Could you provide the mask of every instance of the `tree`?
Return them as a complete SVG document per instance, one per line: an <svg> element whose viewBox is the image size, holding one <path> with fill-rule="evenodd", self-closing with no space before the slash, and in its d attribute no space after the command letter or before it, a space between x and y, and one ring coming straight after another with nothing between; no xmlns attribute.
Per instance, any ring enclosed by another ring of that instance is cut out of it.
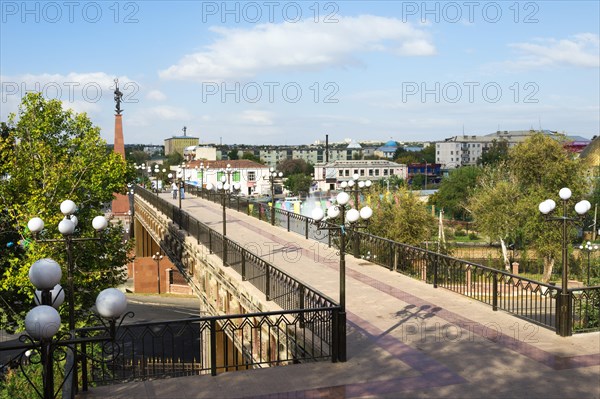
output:
<svg viewBox="0 0 600 399"><path fill-rule="evenodd" d="M227 156L228 160L237 160L239 159L238 150L234 149L233 149L227 153Z"/></svg>
<svg viewBox="0 0 600 399"><path fill-rule="evenodd" d="M291 192L292 195L298 195L302 193L309 193L312 182L312 178L302 173L297 173L287 177L283 184L286 189Z"/></svg>
<svg viewBox="0 0 600 399"><path fill-rule="evenodd" d="M425 182L426 178L425 174L417 174L412 177L411 181L411 185L413 189L420 189L424 187Z"/></svg>
<svg viewBox="0 0 600 399"><path fill-rule="evenodd" d="M430 202L436 206L444 209L446 213L451 213L456 218L464 220L466 213L465 208L468 199L469 193L473 190L477 183L477 178L482 174L482 169L474 166L465 166L452 170L448 176L442 180L438 191L430 198Z"/></svg>
<svg viewBox="0 0 600 399"><path fill-rule="evenodd" d="M479 229L493 240L508 241L513 243L521 241L534 248L544 261L544 271L542 280L546 282L550 279L556 257L560 257L562 240L559 228L545 221L538 210L538 204L548 198L556 198L561 187L570 187L573 193L573 198L581 198L586 189L581 162L570 155L557 140L539 133L531 136L526 140L510 150L506 162L487 167L480 178L478 186L470 197L467 207L473 216Z"/></svg>
<svg viewBox="0 0 600 399"><path fill-rule="evenodd" d="M374 210L368 226L368 233L410 245L418 245L429 238L434 227L434 219L428 211L424 203L414 194L402 187L397 192L391 193L387 193L385 189L372 186L367 203Z"/></svg>
<svg viewBox="0 0 600 399"><path fill-rule="evenodd" d="M477 161L477 165L481 166L494 165L499 163L508 159L509 148L508 141L504 139L498 140L494 139L489 147L485 149L481 156Z"/></svg>
<svg viewBox="0 0 600 399"><path fill-rule="evenodd" d="M142 150L135 150L128 154L127 159L131 162L138 165L145 164L150 158L148 154Z"/></svg>
<svg viewBox="0 0 600 399"><path fill-rule="evenodd" d="M310 176L310 174L314 172L314 166L302 159L287 159L279 162L277 169L282 172L284 176L290 176L296 174L304 174Z"/></svg>
<svg viewBox="0 0 600 399"><path fill-rule="evenodd" d="M168 166L175 166L180 165L183 161L183 156L178 152L176 151L166 156L166 160L164 164Z"/></svg>
<svg viewBox="0 0 600 399"><path fill-rule="evenodd" d="M251 152L244 152L242 156L242 159L250 160L255 162L263 164L263 163L259 157L255 155Z"/></svg>
<svg viewBox="0 0 600 399"><path fill-rule="evenodd" d="M94 126L85 114L75 114L70 110L63 110L61 102L56 100L45 101L40 94L31 93L24 96L17 115L11 114L8 121L11 132L9 136L0 140L0 153L11 155L0 164L0 175L6 176L0 187L1 222L3 231L10 231L12 241L16 236L20 239L7 250L2 252L0 292L0 305L3 329L14 331L22 322L25 314L33 304L33 288L28 279L28 272L32 262L48 256L62 265L65 277L67 261L64 243L36 243L27 229L28 220L36 216L42 217L46 225L44 238L62 238L56 226L63 217L59 210L61 201L71 198L78 206L77 217L79 221L76 232L79 236L90 237L94 234L91 222L94 216L102 214L102 206L113 199L113 192L125 193L128 173L124 160L118 154L106 152L106 144L100 137L100 129ZM102 245L94 241L74 243L76 318L81 319L92 304L101 289L121 283L125 277L122 267L129 261L128 253L132 243L123 243L123 232L121 224L111 224L103 234ZM62 320L69 319L64 314Z"/></svg>

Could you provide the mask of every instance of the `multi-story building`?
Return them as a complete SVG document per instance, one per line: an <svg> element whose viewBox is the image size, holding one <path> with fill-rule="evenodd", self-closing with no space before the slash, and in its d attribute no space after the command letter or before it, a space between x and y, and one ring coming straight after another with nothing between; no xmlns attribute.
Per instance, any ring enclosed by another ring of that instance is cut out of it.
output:
<svg viewBox="0 0 600 399"><path fill-rule="evenodd" d="M408 176L407 166L390 161L384 160L349 160L345 161L335 161L327 163L321 163L315 164L315 170L314 177L316 189L323 191L339 189L341 182L353 179L353 175L358 175L360 180L369 180L373 181L384 180L394 176L406 180Z"/></svg>
<svg viewBox="0 0 600 399"><path fill-rule="evenodd" d="M196 160L187 162L185 171L178 166L172 166L171 169L179 175L184 173L186 182L206 187L209 182L215 187L223 176L227 176L225 171L228 166L230 167L229 184L240 183L241 187L241 194L245 195L260 194L270 194L269 167L249 160L232 160L228 161L222 160Z"/></svg>
<svg viewBox="0 0 600 399"><path fill-rule="evenodd" d="M191 146L195 146L199 144L199 138L184 135L182 136L174 136L170 138L164 140L165 156L173 154L176 152L183 155L185 148Z"/></svg>
<svg viewBox="0 0 600 399"><path fill-rule="evenodd" d="M484 136L470 135L455 136L436 143L436 163L441 164L443 168L448 169L469 165L476 165L479 159L487 149L493 145L494 141L506 141L510 148L524 141L530 136L540 131L530 130L521 130L519 131L498 131ZM585 147L584 143L589 143L589 140L582 137L574 136L567 136L566 142L563 136L554 131L542 130L543 134L565 141L565 147L570 149L575 148L581 148ZM570 143L578 143L575 147Z"/></svg>
<svg viewBox="0 0 600 399"><path fill-rule="evenodd" d="M327 158L326 150L324 145L303 145L299 146L246 146L242 148L237 148L239 157L242 157L244 152L250 152L257 157L269 167L276 167L280 162L290 159L302 159L309 163L314 164L325 162ZM348 144L341 145L337 144L333 144L329 146L329 161L342 161L356 159L361 159L363 156L363 150L359 143L352 142ZM217 149L217 159L225 159L232 148L228 146Z"/></svg>

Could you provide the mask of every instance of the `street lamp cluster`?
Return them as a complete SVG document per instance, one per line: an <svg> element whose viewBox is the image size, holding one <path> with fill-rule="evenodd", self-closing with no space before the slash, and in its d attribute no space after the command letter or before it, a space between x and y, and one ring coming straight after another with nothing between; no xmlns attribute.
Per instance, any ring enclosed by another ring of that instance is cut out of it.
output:
<svg viewBox="0 0 600 399"><path fill-rule="evenodd" d="M157 291L159 295L161 293L160 288L160 262L163 258L163 255L160 254L160 252L156 252L152 257L152 259L156 261L157 265Z"/></svg>
<svg viewBox="0 0 600 399"><path fill-rule="evenodd" d="M587 242L584 246L583 244L579 246L579 249L586 252L587 254L587 286L591 285L590 284L590 256L592 252L596 251L600 248L597 244L593 244L589 241L587 241Z"/></svg>
<svg viewBox="0 0 600 399"><path fill-rule="evenodd" d="M353 178L347 182L343 181L340 185L344 191L354 195L354 205L357 209L359 207L360 199L360 192L372 186L372 180L361 181L358 174L353 174ZM353 252L355 257L357 258L360 256L359 251L359 235L355 233L353 243Z"/></svg>
<svg viewBox="0 0 600 399"><path fill-rule="evenodd" d="M223 243L223 265L227 265L226 224L226 199L230 196L238 193L241 188L241 184L238 182L230 185L230 177L232 173L231 167L228 163L226 169L219 170L222 174L219 181L215 187L212 183L208 183L206 187L209 191L215 190L221 195L222 205L222 215Z"/></svg>
<svg viewBox="0 0 600 399"><path fill-rule="evenodd" d="M72 252L72 243L81 241L100 240L96 237L84 238L86 237L76 238L73 237L78 221L77 217L74 214L77 209L76 204L70 200L65 200L60 204L60 209L64 217L58 224L58 230L63 235L63 239L37 239L39 233L41 233L45 226L44 220L36 216L28 221L28 229L33 233L35 241L44 242L64 242L66 246L67 258L67 271L69 318L69 327L72 331L75 327L74 314L74 295L73 276L74 266ZM100 232L108 226L108 222L104 216L96 216L92 221L92 226L96 232Z"/></svg>
<svg viewBox="0 0 600 399"><path fill-rule="evenodd" d="M269 179L271 194L271 225L275 225L275 186L276 180L280 180L283 176L283 172L276 172L275 167L270 167L268 179Z"/></svg>
<svg viewBox="0 0 600 399"><path fill-rule="evenodd" d="M340 304L338 339L339 345L338 352L340 361L346 361L346 314L345 309L346 297L345 274L345 249L347 241L346 236L349 233L354 235L356 240L358 237L357 232L359 228L365 228L373 213L372 209L367 206L360 209L354 208L349 205L350 195L347 191L341 191L336 197L336 203L328 208L326 213L320 208L315 208L312 213L312 217L316 225L318 230L327 230L333 235L339 236L339 282L340 294L339 298ZM358 207L358 191L362 188L366 188L370 186L370 181L364 182L361 181L356 184L356 191L355 206ZM342 185L342 188L350 188L354 187L358 176L354 175L354 179Z"/></svg>
<svg viewBox="0 0 600 399"><path fill-rule="evenodd" d="M571 303L568 288L568 223L577 221L578 218L569 217L567 207L568 200L571 198L572 193L570 189L565 187L559 191L559 196L563 203L563 209L562 216L550 216L556 208L556 202L551 199L547 199L539 204L538 209L548 220L561 222L562 228L562 280L557 328L557 333L563 336L568 336L572 334L570 311ZM584 200L577 203L574 207L576 213L581 217L591 209L590 201Z"/></svg>
<svg viewBox="0 0 600 399"><path fill-rule="evenodd" d="M40 397L47 399L53 398L57 395L54 391L54 350L59 346L66 346L70 348L70 353L74 353L75 323L72 242L77 241L97 240L100 238L73 238L78 221L74 214L77 208L74 202L70 200L61 202L60 209L64 216L58 225L59 232L63 235L63 239L37 239L37 235L44 229L45 223L41 218L35 217L30 220L27 225L37 242L62 242L66 243L67 259L67 280L68 290L67 295L69 323L69 340L53 339L60 329L61 319L57 309L61 306L65 298L65 292L60 283L62 276L61 266L55 261L48 258L40 259L33 263L29 271L29 279L36 289L34 296L34 300L37 306L28 312L25 319L25 327L27 334L21 338L31 341L32 348L24 354L31 359L38 353L42 370L43 393L34 386ZM87 338L87 342L100 342L115 339L115 321L126 311L127 301L125 295L119 290L112 288L101 291L96 300L96 311L102 317L109 320L109 330L110 336ZM71 395L76 391L77 359L74 355L73 366L65 374L65 380L71 378ZM96 216L92 222L92 226L98 232L104 230L109 224L103 216ZM76 342L82 342L86 340L79 338Z"/></svg>

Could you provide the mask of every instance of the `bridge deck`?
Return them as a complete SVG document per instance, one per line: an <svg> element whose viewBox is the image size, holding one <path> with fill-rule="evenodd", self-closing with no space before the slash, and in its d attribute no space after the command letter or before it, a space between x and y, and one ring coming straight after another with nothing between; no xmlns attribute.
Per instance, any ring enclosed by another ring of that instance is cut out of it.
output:
<svg viewBox="0 0 600 399"><path fill-rule="evenodd" d="M351 256L347 256L348 362L307 364L222 374L215 377L204 376L140 382L97 388L83 396L87 398L222 398L251 397L274 398L429 397L491 397L600 398L600 333L581 334L563 338L548 330L465 297L424 283ZM338 256L334 249L229 209L227 213L227 237L249 248L253 247L275 265L334 299L338 298ZM222 211L218 204L188 196L182 201L184 209L199 220L221 230ZM163 198L176 202L165 194Z"/></svg>

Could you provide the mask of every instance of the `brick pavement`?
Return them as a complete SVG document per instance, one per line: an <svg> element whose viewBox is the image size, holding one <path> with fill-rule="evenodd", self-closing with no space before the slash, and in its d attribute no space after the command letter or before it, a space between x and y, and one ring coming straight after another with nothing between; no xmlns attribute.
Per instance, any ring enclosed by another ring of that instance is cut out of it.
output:
<svg viewBox="0 0 600 399"><path fill-rule="evenodd" d="M89 398L119 397L128 398L346 398L364 397L383 398L411 397L490 398L519 397L538 398L600 398L600 333L581 334L563 338L548 330L473 300L410 278L362 260L347 256L348 362L305 364L221 374L215 377L203 376L140 382L97 388L83 397ZM338 299L338 257L333 249L234 211L227 210L228 237L248 248L252 248L278 267L333 298ZM181 203L197 219L219 229L222 216L220 205L188 196Z"/></svg>

